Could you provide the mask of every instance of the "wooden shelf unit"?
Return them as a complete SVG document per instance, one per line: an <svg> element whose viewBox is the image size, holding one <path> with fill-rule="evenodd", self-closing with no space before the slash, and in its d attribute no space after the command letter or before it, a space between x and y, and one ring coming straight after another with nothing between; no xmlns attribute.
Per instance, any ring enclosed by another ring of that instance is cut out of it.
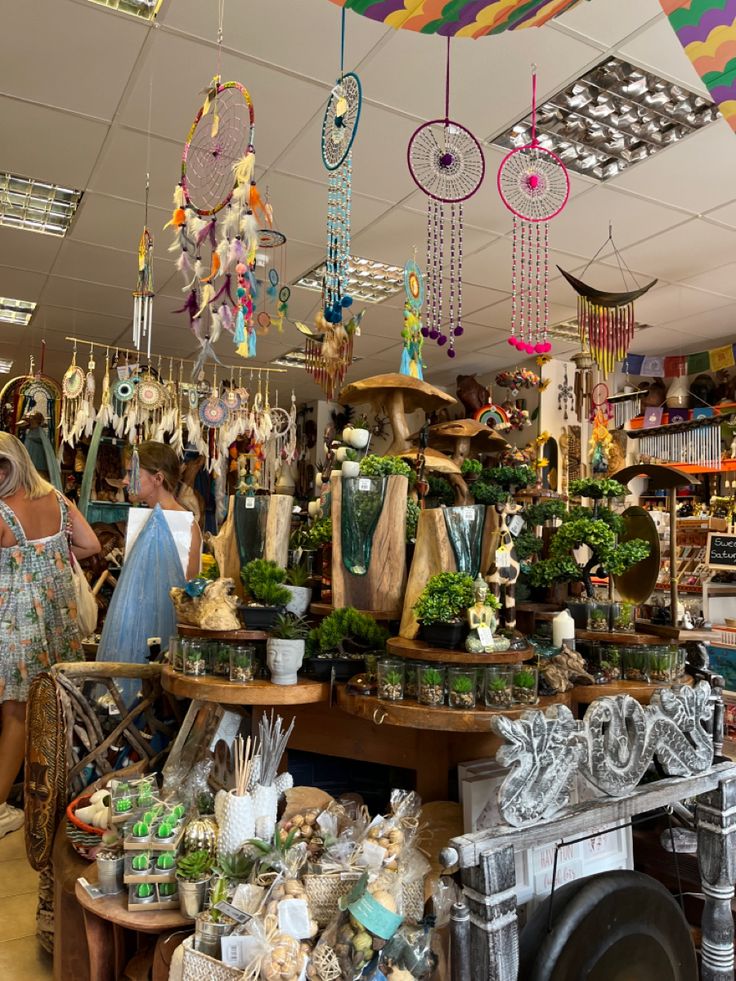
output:
<svg viewBox="0 0 736 981"><path fill-rule="evenodd" d="M391 638L387 641L387 650L392 655L412 660L461 665L473 665L512 664L528 660L535 653L529 645L524 650L502 651L487 654L483 653L477 654L469 653L465 651L433 647L420 640L414 640L398 636Z"/></svg>

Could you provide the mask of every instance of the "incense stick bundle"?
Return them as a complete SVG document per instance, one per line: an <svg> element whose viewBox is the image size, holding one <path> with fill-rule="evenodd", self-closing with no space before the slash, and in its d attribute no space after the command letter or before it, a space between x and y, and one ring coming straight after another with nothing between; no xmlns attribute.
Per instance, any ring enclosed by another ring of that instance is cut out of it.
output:
<svg viewBox="0 0 736 981"><path fill-rule="evenodd" d="M294 727L294 718L286 732L282 731L283 720L280 715L274 719L274 711L272 710L270 718L264 715L259 722L260 750L261 759L260 784L264 786L271 786L275 780L279 765Z"/></svg>
<svg viewBox="0 0 736 981"><path fill-rule="evenodd" d="M233 743L235 795L244 797L247 793L253 764L257 748L257 741L252 744L250 735L244 743L242 736L238 735Z"/></svg>

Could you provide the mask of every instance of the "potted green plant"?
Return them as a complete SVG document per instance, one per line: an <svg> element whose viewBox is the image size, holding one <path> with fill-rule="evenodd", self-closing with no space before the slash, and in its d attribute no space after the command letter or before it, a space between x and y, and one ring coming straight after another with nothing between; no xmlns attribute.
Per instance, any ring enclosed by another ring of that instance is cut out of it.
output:
<svg viewBox="0 0 736 981"><path fill-rule="evenodd" d="M588 629L595 632L607 632L609 628L610 604L606 602L597 600L588 603Z"/></svg>
<svg viewBox="0 0 736 981"><path fill-rule="evenodd" d="M453 649L461 645L466 629L466 611L475 602L473 578L468 573L452 572L444 572L431 577L428 581L413 608L416 618L420 625L422 639L432 646Z"/></svg>
<svg viewBox="0 0 736 981"><path fill-rule="evenodd" d="M600 659L600 670L605 682L612 682L621 680L621 653L619 647L612 645L602 645Z"/></svg>
<svg viewBox="0 0 736 981"><path fill-rule="evenodd" d="M287 613L278 616L270 631L270 636L267 642L267 662L272 682L279 685L292 685L297 683L297 673L302 665L305 649L305 641L309 631L309 626L303 618Z"/></svg>
<svg viewBox="0 0 736 981"><path fill-rule="evenodd" d="M636 608L635 604L625 601L619 601L612 604L611 612L612 620L612 629L618 632L631 633L635 633Z"/></svg>
<svg viewBox="0 0 736 981"><path fill-rule="evenodd" d="M448 703L451 708L466 710L475 709L476 701L476 689L477 673L475 668L469 668L462 666L449 666L448 671Z"/></svg>
<svg viewBox="0 0 736 981"><path fill-rule="evenodd" d="M354 478L359 476L360 472L360 467L359 456L356 450L348 448L341 466L341 472L343 477L348 478Z"/></svg>
<svg viewBox="0 0 736 981"><path fill-rule="evenodd" d="M434 707L444 705L445 681L445 668L440 665L427 664L420 668L418 679L418 701L422 704Z"/></svg>
<svg viewBox="0 0 736 981"><path fill-rule="evenodd" d="M365 415L360 415L352 426L345 427L342 432L342 438L344 442L358 450L364 450L367 446L371 436L369 421Z"/></svg>
<svg viewBox="0 0 736 981"><path fill-rule="evenodd" d="M346 680L354 674L366 671L365 656L370 653L383 652L389 633L371 618L351 607L335 610L321 621L319 625L311 630L307 639L306 649L305 672L319 680L329 679L334 668L336 680Z"/></svg>
<svg viewBox="0 0 736 981"><path fill-rule="evenodd" d="M360 476L378 478L396 475L403 476L410 478L412 474L411 466L399 457L391 456L366 455L360 462Z"/></svg>
<svg viewBox="0 0 736 981"><path fill-rule="evenodd" d="M182 915L190 919L195 919L203 908L207 889L212 878L212 856L208 850L202 849L178 857L176 864L176 875L179 885L180 904Z"/></svg>
<svg viewBox="0 0 736 981"><path fill-rule="evenodd" d="M469 485L475 482L479 479L483 469L481 462L479 460L469 459L464 459L461 465L461 473L467 484Z"/></svg>
<svg viewBox="0 0 736 981"><path fill-rule="evenodd" d="M211 886L209 900L209 908L197 914L195 921L195 949L217 959L221 958L221 938L230 934L236 923L232 918L221 912L216 908L218 904L228 899L229 893L227 880L219 875Z"/></svg>
<svg viewBox="0 0 736 981"><path fill-rule="evenodd" d="M286 571L273 561L264 559L254 559L241 569L241 577L250 600L242 609L247 628L253 630L268 630L280 612L284 609L291 599L291 593L285 585Z"/></svg>
<svg viewBox="0 0 736 981"><path fill-rule="evenodd" d="M312 590L308 584L310 579L309 572L305 563L298 563L287 569L285 584L291 595L291 599L286 606L286 611L297 616L302 616L307 612L311 598Z"/></svg>
<svg viewBox="0 0 736 981"><path fill-rule="evenodd" d="M625 681L645 682L649 682L650 655L646 647L637 645L623 648L623 676Z"/></svg>
<svg viewBox="0 0 736 981"><path fill-rule="evenodd" d="M515 669L513 675L513 685L512 689L513 701L518 704L536 704L538 699L537 692L538 677L536 668L524 665Z"/></svg>

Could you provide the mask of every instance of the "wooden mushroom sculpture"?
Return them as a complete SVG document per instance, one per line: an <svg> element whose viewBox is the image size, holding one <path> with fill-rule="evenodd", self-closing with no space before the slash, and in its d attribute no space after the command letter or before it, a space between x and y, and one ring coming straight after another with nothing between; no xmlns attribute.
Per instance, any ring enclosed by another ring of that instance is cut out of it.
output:
<svg viewBox="0 0 736 981"><path fill-rule="evenodd" d="M422 380L398 373L389 373L360 380L347 385L340 393L339 402L344 405L356 405L369 404L375 410L383 409L388 416L392 428L393 440L384 455L398 455L411 448L410 432L406 416L418 410L428 413L457 404L455 398Z"/></svg>
<svg viewBox="0 0 736 981"><path fill-rule="evenodd" d="M430 443L437 448L451 452L451 459L457 468L457 474L448 478L454 488L456 497L455 501L456 505L465 505L471 502L471 495L464 479L460 476L462 465L465 459L483 453L502 452L507 446L506 440L487 426L473 419L461 419L437 424L430 427L429 434Z"/></svg>
<svg viewBox="0 0 736 981"><path fill-rule="evenodd" d="M462 480L459 467L446 455L434 449L428 447L424 452L425 462L424 471L446 476L451 483L455 477ZM415 468L417 459L421 451L415 447L397 454Z"/></svg>

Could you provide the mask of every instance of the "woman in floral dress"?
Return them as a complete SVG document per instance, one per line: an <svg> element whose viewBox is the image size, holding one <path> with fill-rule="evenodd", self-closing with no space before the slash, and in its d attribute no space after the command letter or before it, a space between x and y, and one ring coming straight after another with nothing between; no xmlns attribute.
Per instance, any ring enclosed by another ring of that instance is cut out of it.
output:
<svg viewBox="0 0 736 981"><path fill-rule="evenodd" d="M40 477L22 443L9 433L0 434L0 837L22 825L23 813L7 804L7 798L23 759L25 744L25 715L29 684L34 676L59 661L81 660L82 652L74 587L70 566L70 546L77 558L85 558L101 550L97 537L77 509Z"/></svg>

